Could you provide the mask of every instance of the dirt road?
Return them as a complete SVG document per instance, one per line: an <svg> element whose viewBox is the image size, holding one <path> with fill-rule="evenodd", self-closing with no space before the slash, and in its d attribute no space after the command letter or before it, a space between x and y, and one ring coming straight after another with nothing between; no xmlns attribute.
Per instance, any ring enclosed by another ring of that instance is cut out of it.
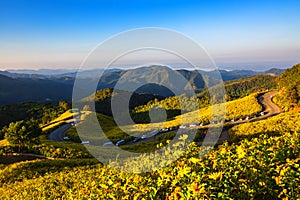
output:
<svg viewBox="0 0 300 200"><path fill-rule="evenodd" d="M228 122L224 124L229 125L235 126L236 125L254 121L265 119L271 116L278 114L282 111L280 107L273 102L272 99L278 93L275 91L271 91L258 96L258 101L263 107L263 111L261 111L265 114L257 116L248 120L241 120L233 122ZM223 130L218 141L218 144L220 144L224 142L225 141L229 141L230 143L230 137L228 131L229 130Z"/></svg>

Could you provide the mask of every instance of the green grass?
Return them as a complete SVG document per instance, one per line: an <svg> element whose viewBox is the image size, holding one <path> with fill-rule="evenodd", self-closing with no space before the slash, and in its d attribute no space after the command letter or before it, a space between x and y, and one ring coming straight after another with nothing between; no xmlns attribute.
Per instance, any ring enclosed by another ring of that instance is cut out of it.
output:
<svg viewBox="0 0 300 200"><path fill-rule="evenodd" d="M78 112L72 112L69 110L65 112L55 119L51 121L51 122L46 125L42 127L42 131L47 131L54 128L59 126L66 122L66 120L71 119L79 114Z"/></svg>
<svg viewBox="0 0 300 200"><path fill-rule="evenodd" d="M71 139L77 142L80 142L76 129L78 129L82 130L82 132L80 136L83 140L105 140L106 136L110 141L116 142L121 139L130 140L132 137L123 132L115 123L112 117L107 116L102 114L94 113L92 114L85 115L85 119L74 127L70 128L66 133ZM102 129L105 134L100 135L100 132L95 125L92 120L93 116L96 114L97 119Z"/></svg>

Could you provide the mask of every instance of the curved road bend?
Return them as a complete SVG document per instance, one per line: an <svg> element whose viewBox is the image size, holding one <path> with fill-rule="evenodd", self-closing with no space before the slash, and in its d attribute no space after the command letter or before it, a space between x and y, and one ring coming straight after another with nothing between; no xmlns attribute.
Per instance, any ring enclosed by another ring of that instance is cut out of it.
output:
<svg viewBox="0 0 300 200"><path fill-rule="evenodd" d="M57 141L65 141L64 139L66 131L71 127L72 127L71 123L67 123L69 124L65 124L51 132L48 137L50 139L48 140Z"/></svg>
<svg viewBox="0 0 300 200"><path fill-rule="evenodd" d="M272 101L272 97L276 95L277 95L278 92L274 91L271 91L258 96L258 100L259 102L263 107L263 109L264 115L258 116L248 120L241 120L233 122L228 122L224 124L227 124L236 125L259 120L265 119L274 115L278 114L282 111L281 108ZM223 130L218 141L218 145L219 144L223 143L226 140L230 142L230 138L229 135L228 130Z"/></svg>
<svg viewBox="0 0 300 200"><path fill-rule="evenodd" d="M66 120L64 121L68 124L65 124L51 132L48 136L48 139L54 141L66 141L63 139L65 136L65 134L68 129L72 127L71 123L75 123L75 119L74 118L70 118L72 119Z"/></svg>
<svg viewBox="0 0 300 200"><path fill-rule="evenodd" d="M259 119L266 118L273 115L278 114L282 111L281 108L272 101L272 97L276 95L277 95L278 92L274 91L270 92L268 92L264 94L258 99L261 104L262 104L264 108L263 113L264 111L265 115L258 117Z"/></svg>

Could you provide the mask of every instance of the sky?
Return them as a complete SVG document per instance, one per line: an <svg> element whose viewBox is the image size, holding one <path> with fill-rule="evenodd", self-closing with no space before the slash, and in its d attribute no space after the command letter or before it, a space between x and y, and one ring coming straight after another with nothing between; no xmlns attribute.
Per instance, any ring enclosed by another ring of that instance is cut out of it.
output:
<svg viewBox="0 0 300 200"><path fill-rule="evenodd" d="M61 68L70 69L79 67L91 50L108 38L121 32L132 29L146 27L160 27L175 30L192 38L204 48L220 68L227 69L245 69L264 70L272 67L285 68L300 62L300 11L300 1L285 0L261 1L257 0L247 1L235 1L231 0L217 1L196 1L135 0L118 1L114 0L107 1L85 0L0 0L0 70L9 69L42 69L46 68L57 69Z"/></svg>

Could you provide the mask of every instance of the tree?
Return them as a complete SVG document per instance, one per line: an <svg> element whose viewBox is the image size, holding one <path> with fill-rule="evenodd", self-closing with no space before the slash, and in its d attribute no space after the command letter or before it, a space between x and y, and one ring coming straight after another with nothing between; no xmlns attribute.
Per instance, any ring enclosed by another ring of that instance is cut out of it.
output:
<svg viewBox="0 0 300 200"><path fill-rule="evenodd" d="M70 109L71 107L72 106L68 103L63 101L60 101L59 104L59 106L65 110L65 111Z"/></svg>
<svg viewBox="0 0 300 200"><path fill-rule="evenodd" d="M38 124L33 121L25 121L21 121L13 122L9 124L8 128L6 130L5 137L11 145L18 146L18 151L21 152L21 150L25 147L29 147L33 144L38 143L39 141L38 137L41 133L42 132Z"/></svg>

